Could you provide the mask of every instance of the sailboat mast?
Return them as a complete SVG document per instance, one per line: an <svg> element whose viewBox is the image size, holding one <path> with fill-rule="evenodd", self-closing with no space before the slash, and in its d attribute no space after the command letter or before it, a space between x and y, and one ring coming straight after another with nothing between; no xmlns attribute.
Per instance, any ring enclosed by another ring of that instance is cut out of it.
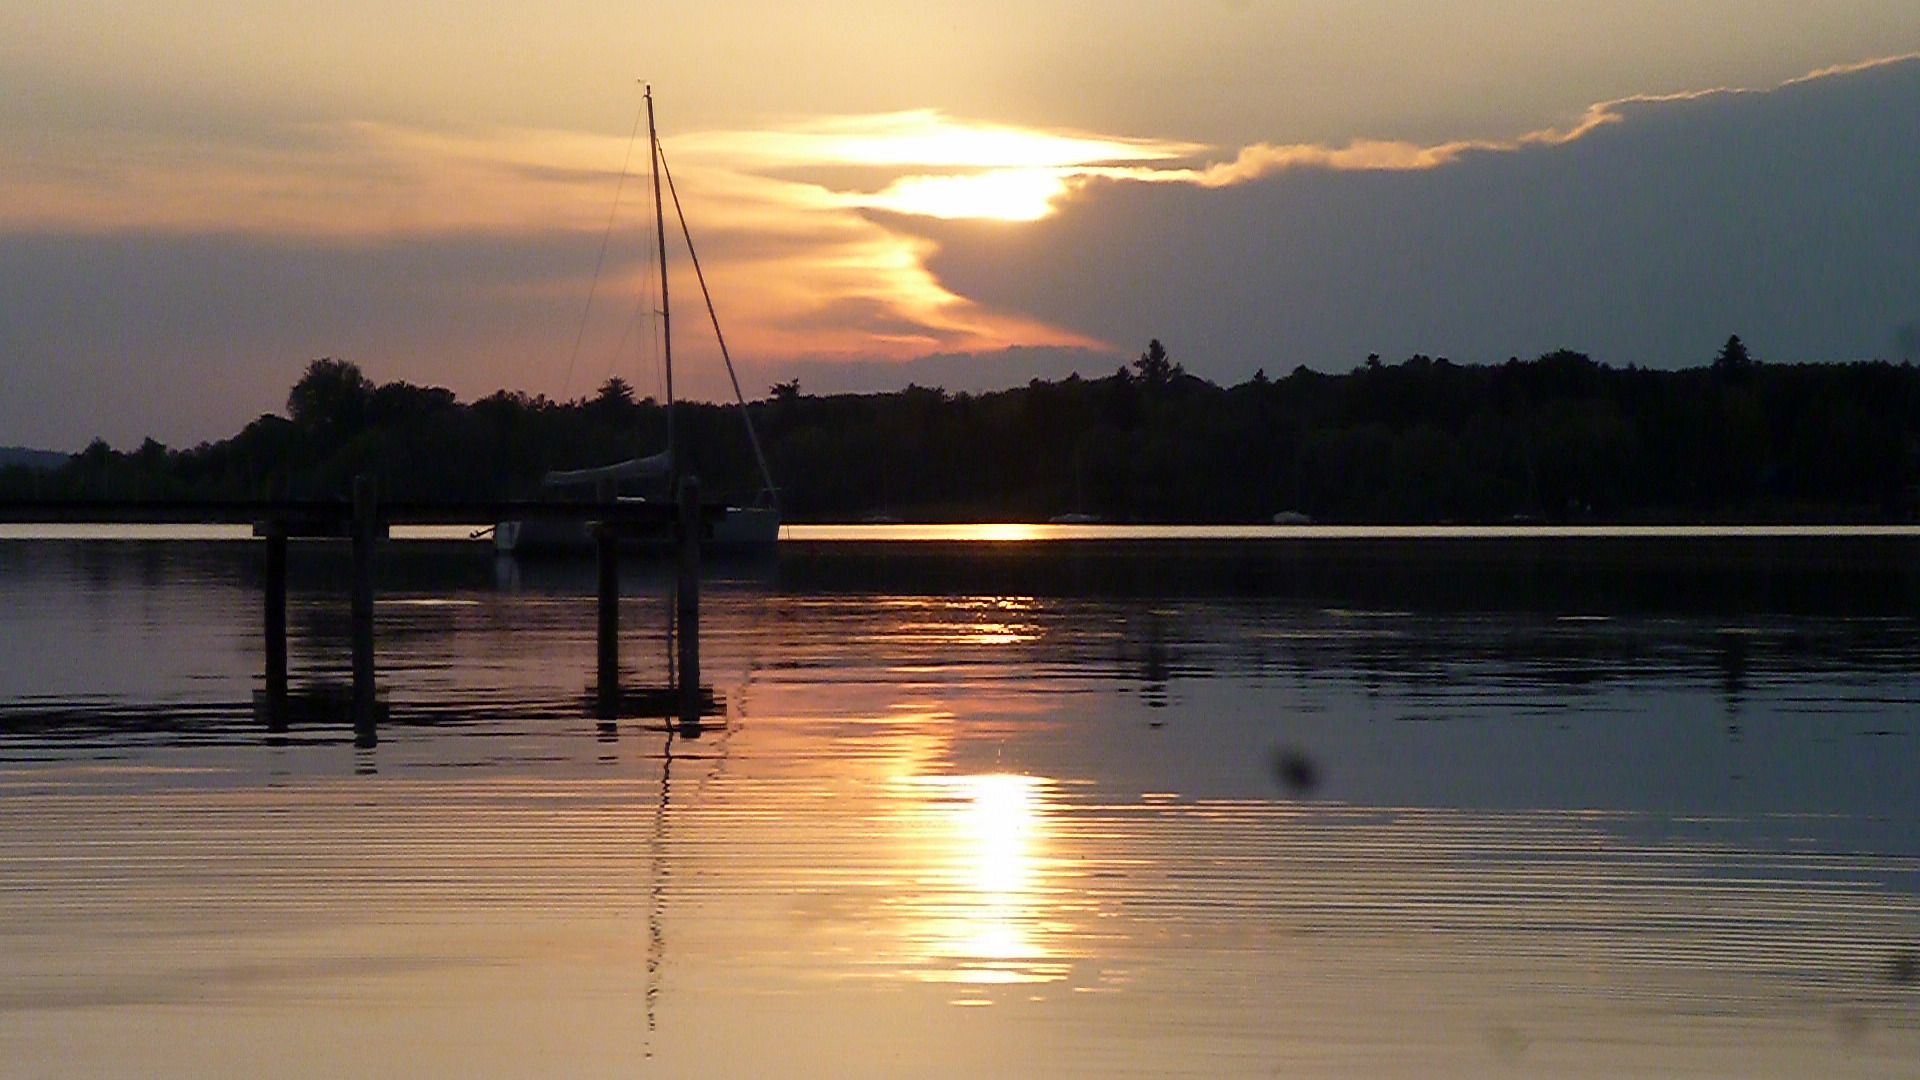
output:
<svg viewBox="0 0 1920 1080"><path fill-rule="evenodd" d="M675 435L671 319L670 314L664 217L661 182L661 156L655 121L651 89L650 84L644 89L649 133L651 174L656 215L656 237L660 274L660 312L663 340L663 359L665 382L667 443L670 484L669 491L677 490L679 464Z"/></svg>

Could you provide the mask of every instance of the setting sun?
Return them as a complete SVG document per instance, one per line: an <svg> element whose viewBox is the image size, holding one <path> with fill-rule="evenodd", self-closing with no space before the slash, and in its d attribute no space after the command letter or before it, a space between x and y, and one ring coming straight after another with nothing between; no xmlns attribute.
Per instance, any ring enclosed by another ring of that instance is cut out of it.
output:
<svg viewBox="0 0 1920 1080"><path fill-rule="evenodd" d="M1015 222L1040 220L1053 212L1055 200L1067 192L1069 185L1059 171L1050 169L1002 169L973 175L917 176L902 178L878 194L855 203L875 208L946 219L976 219Z"/></svg>
<svg viewBox="0 0 1920 1080"><path fill-rule="evenodd" d="M946 219L1036 221L1051 214L1079 176L1105 175L1193 157L1207 149L1197 144L1116 137L961 121L931 109L896 113L828 118L782 130L700 133L676 141L677 148L700 159L747 172L851 168L871 173L883 183L878 190L822 185L821 201L857 210L870 209Z"/></svg>

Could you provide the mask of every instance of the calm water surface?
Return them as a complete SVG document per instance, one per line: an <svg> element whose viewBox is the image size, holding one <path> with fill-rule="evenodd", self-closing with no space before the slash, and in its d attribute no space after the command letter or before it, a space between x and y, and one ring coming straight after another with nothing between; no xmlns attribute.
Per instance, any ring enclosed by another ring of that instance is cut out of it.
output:
<svg viewBox="0 0 1920 1080"><path fill-rule="evenodd" d="M299 715L284 733L255 719L262 661L258 551L237 542L0 541L0 1076L682 1077L686 1076L961 1077L1911 1076L1920 1063L1919 547L1911 537L1831 538L1330 538L1310 550L1265 536L1207 543L911 546L821 536L764 565L721 567L705 590L704 670L722 704L696 736L644 717L597 720L583 700L595 662L591 568L498 562L475 546L392 544L383 557L377 653L389 716L374 747L357 746L338 704L348 673L346 562L337 548L295 547L289 621ZM623 615L626 684L665 682L666 577L633 565Z"/></svg>

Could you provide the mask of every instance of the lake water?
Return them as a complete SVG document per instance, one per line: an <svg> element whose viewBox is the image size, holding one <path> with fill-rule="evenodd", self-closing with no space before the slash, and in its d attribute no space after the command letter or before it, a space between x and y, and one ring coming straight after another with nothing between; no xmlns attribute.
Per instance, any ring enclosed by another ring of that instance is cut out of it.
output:
<svg viewBox="0 0 1920 1080"><path fill-rule="evenodd" d="M1047 536L1026 544L897 533L818 534L785 544L777 561L715 567L703 594L703 671L720 702L696 736L649 717L598 720L585 699L596 657L591 567L498 561L480 545L392 543L383 551L377 620L379 679L389 714L374 746L358 745L338 703L348 676L347 561L337 546L294 545L288 627L298 714L284 733L256 718L262 663L259 550L236 541L0 541L0 1072L6 1077L1668 1077L1911 1077L1920 1058L1920 542L1901 533ZM625 570L623 680L632 688L666 681L667 574L636 563Z"/></svg>

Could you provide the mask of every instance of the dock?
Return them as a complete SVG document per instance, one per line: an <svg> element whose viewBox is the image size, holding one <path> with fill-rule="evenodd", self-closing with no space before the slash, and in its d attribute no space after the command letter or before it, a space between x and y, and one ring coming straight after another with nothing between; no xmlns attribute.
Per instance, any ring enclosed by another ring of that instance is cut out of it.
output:
<svg viewBox="0 0 1920 1080"><path fill-rule="evenodd" d="M682 477L676 503L616 501L608 486L593 500L381 501L373 478L356 478L351 499L183 500L0 500L0 522L16 524L158 524L249 525L263 545L264 576L262 626L265 660L260 705L270 729L284 730L289 710L287 630L287 552L290 539L344 541L351 544L351 718L358 744L376 743L380 709L376 689L374 606L376 550L394 525L462 525L510 520L559 520L579 523L594 540L597 574L596 670L592 693L596 715L611 720L633 704L696 729L713 696L700 686L699 637L700 542L725 510L701 503L698 479ZM666 690L623 691L619 678L619 552L622 542L636 539L669 542L677 558L676 669Z"/></svg>

